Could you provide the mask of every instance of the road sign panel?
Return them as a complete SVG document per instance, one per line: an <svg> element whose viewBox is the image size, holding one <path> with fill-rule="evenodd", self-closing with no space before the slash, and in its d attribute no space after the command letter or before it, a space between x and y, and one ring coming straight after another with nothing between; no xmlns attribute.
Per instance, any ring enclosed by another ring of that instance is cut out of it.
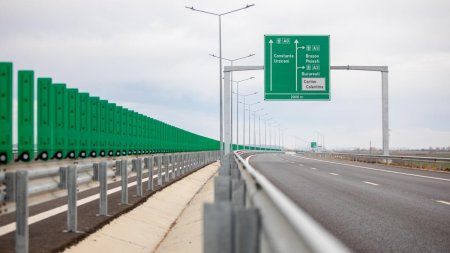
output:
<svg viewBox="0 0 450 253"><path fill-rule="evenodd" d="M313 149L317 148L317 142L311 142L310 145L311 148Z"/></svg>
<svg viewBox="0 0 450 253"><path fill-rule="evenodd" d="M265 35L264 41L265 45L265 100L330 100L330 70L329 47L329 36L281 35Z"/></svg>

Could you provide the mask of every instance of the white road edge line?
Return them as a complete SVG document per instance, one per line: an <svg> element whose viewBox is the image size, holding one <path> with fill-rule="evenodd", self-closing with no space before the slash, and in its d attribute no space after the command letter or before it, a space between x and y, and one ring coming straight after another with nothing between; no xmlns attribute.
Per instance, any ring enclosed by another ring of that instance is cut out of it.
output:
<svg viewBox="0 0 450 253"><path fill-rule="evenodd" d="M390 173L397 174L412 176L424 178L439 180L446 181L450 182L450 179L433 177L407 173L392 171L381 169L372 168L363 166L347 164L335 162L327 161L318 159L302 157L298 156L296 156L302 159L306 159L318 161L328 163L334 164L347 166L352 167L361 168L370 170L379 171Z"/></svg>
<svg viewBox="0 0 450 253"><path fill-rule="evenodd" d="M374 183L366 181L362 181L365 183L370 185L379 186L379 184Z"/></svg>
<svg viewBox="0 0 450 253"><path fill-rule="evenodd" d="M450 205L450 202L438 200L435 201L443 204Z"/></svg>
<svg viewBox="0 0 450 253"><path fill-rule="evenodd" d="M328 173L335 176L339 175L340 174L332 173Z"/></svg>
<svg viewBox="0 0 450 253"><path fill-rule="evenodd" d="M317 169L313 167L310 169L315 170Z"/></svg>

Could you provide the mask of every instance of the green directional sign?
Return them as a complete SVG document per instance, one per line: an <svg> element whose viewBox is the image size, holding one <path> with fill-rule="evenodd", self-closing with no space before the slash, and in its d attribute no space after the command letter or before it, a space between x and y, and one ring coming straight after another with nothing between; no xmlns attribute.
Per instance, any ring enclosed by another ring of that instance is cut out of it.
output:
<svg viewBox="0 0 450 253"><path fill-rule="evenodd" d="M313 149L317 148L317 142L311 142L310 145L311 148Z"/></svg>
<svg viewBox="0 0 450 253"><path fill-rule="evenodd" d="M265 100L330 100L330 57L329 36L277 35L265 35L264 41L265 45Z"/></svg>

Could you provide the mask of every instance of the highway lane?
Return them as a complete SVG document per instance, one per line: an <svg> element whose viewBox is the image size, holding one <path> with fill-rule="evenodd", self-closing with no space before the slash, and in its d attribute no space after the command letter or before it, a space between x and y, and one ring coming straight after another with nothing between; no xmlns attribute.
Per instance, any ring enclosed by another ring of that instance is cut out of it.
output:
<svg viewBox="0 0 450 253"><path fill-rule="evenodd" d="M253 156L249 160L250 164L263 174L309 214L349 247L356 252L450 252L450 174L399 168L388 166L360 163L347 164L343 161L324 161L298 156L279 154L262 154Z"/></svg>

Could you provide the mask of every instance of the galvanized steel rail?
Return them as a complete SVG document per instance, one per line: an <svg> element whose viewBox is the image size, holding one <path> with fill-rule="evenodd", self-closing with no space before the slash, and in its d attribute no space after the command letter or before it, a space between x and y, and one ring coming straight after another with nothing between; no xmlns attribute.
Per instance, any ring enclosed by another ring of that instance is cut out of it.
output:
<svg viewBox="0 0 450 253"><path fill-rule="evenodd" d="M305 212L276 187L264 176L256 170L245 160L237 153L235 153L236 160L238 161L242 176L246 182L247 189L247 206L251 206L259 208L262 218L262 234L264 235L261 239L266 241L260 243L267 248L260 251L285 252L351 252L342 243L322 227Z"/></svg>
<svg viewBox="0 0 450 253"><path fill-rule="evenodd" d="M128 192L130 177L136 177L136 196L143 197L143 181L148 181L146 191L155 191L154 180L157 179L157 185L162 186L172 181L182 177L217 160L219 156L219 151L204 151L200 152L160 154L135 158L129 164L127 160L118 160L114 162L100 162L92 164L86 164L79 166L73 164L64 167L36 170L21 170L6 173L6 199L16 207L16 223L0 227L0 236L16 230L16 252L24 253L28 252L28 230L29 198L37 194L58 191L65 191L67 199L67 232L77 232L77 223L78 219L77 204L78 187L82 184L99 181L93 188L99 187L99 197L94 199L99 199L99 215L107 215L108 205L107 181L108 177L121 176L121 204L128 204ZM42 185L41 178L55 178L59 179ZM143 170L147 170L147 179L143 178ZM113 168L115 163L115 171L107 171Z"/></svg>

